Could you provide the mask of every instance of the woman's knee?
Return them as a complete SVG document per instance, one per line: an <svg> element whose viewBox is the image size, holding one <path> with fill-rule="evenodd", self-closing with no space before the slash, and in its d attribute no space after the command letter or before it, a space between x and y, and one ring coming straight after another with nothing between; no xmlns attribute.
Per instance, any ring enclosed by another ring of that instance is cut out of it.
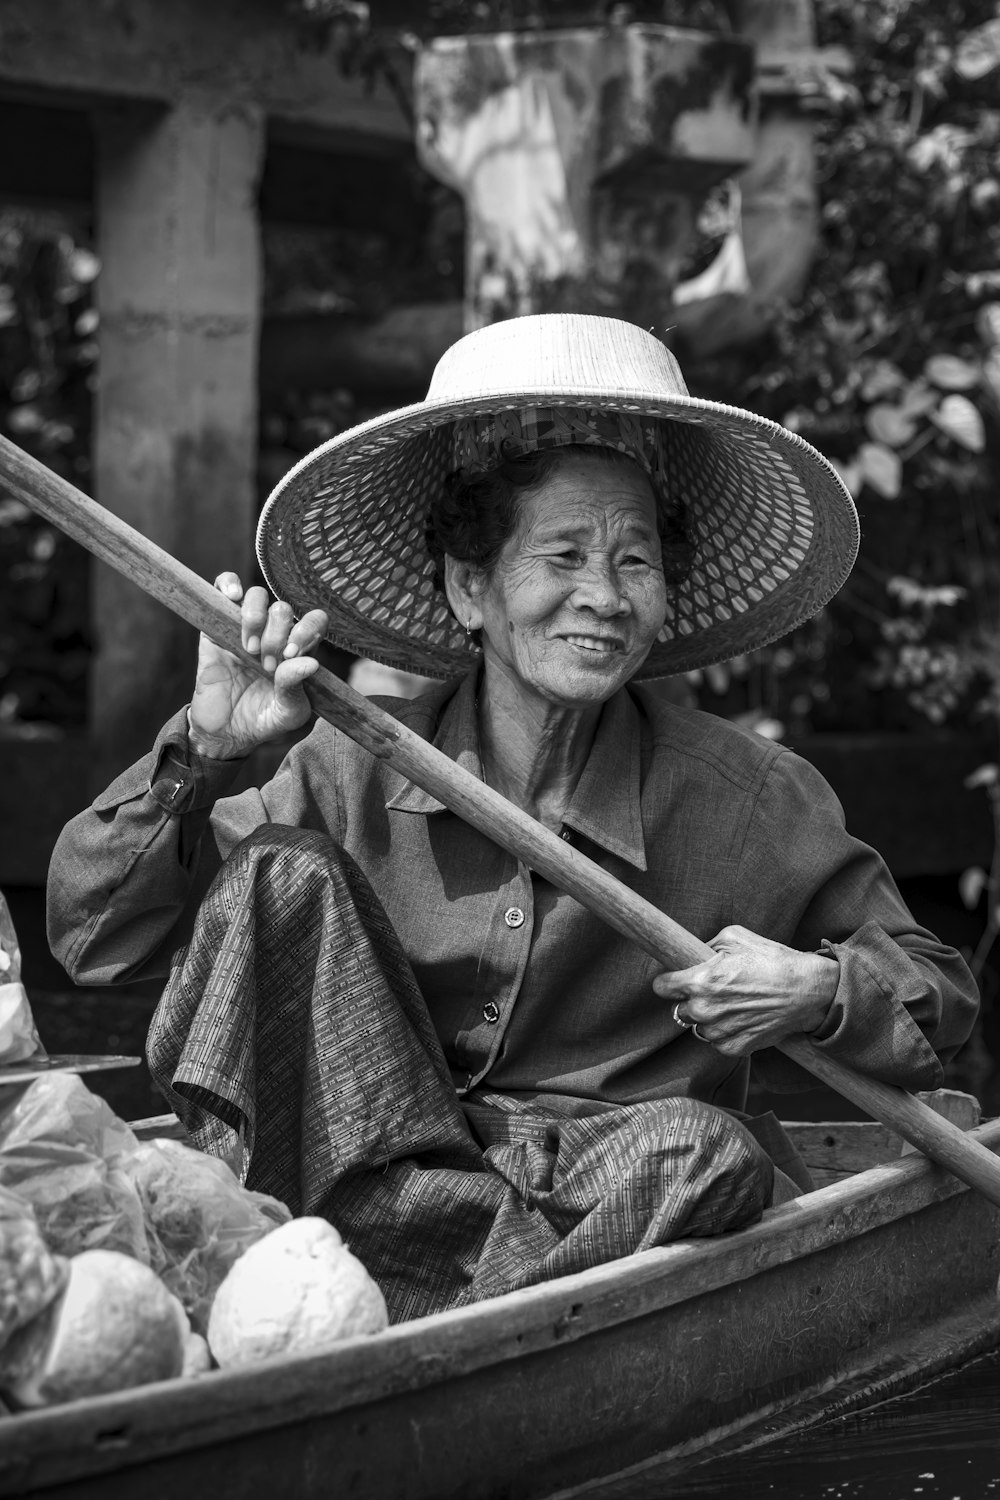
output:
<svg viewBox="0 0 1000 1500"><path fill-rule="evenodd" d="M339 865L345 862L353 863L340 846L329 834L316 830L298 828L280 824L262 824L245 836L231 851L225 864L235 866L264 860L277 865L290 861L312 861L322 864L329 862Z"/></svg>

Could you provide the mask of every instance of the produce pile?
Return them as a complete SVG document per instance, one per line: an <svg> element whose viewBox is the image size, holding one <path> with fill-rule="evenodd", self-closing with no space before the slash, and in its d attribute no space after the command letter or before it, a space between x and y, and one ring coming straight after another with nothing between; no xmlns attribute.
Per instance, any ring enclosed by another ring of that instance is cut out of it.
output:
<svg viewBox="0 0 1000 1500"><path fill-rule="evenodd" d="M345 1337L382 1331L388 1322L384 1297L333 1226L319 1218L294 1219L278 1200L246 1189L225 1163L171 1139L140 1140L74 1073L52 1073L0 1100L0 1394L10 1410L46 1406L220 1367L246 1366L279 1354L312 1352Z"/></svg>
<svg viewBox="0 0 1000 1500"><path fill-rule="evenodd" d="M246 1188L227 1164L170 1138L142 1140L72 1072L51 1072L26 1085L0 1086L0 1412L43 1407L221 1367L246 1366L276 1355L312 1352L343 1338L382 1331L389 1322L383 1294L331 1224L316 1218L293 1219L284 1203ZM18 945L5 900L0 892L0 1065L44 1055L20 977Z"/></svg>

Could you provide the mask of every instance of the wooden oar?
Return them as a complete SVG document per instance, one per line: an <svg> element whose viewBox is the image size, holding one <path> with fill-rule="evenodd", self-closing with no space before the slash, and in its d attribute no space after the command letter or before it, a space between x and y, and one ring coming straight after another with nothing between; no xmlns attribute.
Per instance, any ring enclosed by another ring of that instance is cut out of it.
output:
<svg viewBox="0 0 1000 1500"><path fill-rule="evenodd" d="M669 969L685 968L714 956L713 950L605 871L332 674L321 668L306 685L314 711L579 901ZM4 438L0 437L0 477L27 503L78 542L255 670L261 670L259 659L242 651L239 608L172 556ZM1000 1162L991 1152L904 1090L864 1076L821 1053L805 1036L783 1040L779 1050L1000 1206Z"/></svg>

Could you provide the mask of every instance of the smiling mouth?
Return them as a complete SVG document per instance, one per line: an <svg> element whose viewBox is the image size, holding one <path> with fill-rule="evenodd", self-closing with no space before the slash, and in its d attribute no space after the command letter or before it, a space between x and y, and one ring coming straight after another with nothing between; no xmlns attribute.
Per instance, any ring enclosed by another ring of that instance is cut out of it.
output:
<svg viewBox="0 0 1000 1500"><path fill-rule="evenodd" d="M623 648L621 642L604 638L581 635L568 635L563 638L570 644L580 649L602 655L608 655L619 651Z"/></svg>

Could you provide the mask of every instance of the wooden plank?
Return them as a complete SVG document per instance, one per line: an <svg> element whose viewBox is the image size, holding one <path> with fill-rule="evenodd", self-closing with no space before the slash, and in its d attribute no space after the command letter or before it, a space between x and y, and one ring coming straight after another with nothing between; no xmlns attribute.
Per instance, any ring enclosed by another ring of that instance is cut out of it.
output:
<svg viewBox="0 0 1000 1500"><path fill-rule="evenodd" d="M898 1157L900 1152L901 1139L886 1127L873 1122L796 1122L795 1127L785 1126L804 1161L817 1188L840 1181Z"/></svg>
<svg viewBox="0 0 1000 1500"><path fill-rule="evenodd" d="M128 1494L129 1464L156 1462L156 1488L143 1479L144 1498L167 1493L180 1474L172 1455L183 1447L214 1454L204 1460L220 1499L239 1495L240 1454L281 1455L300 1499L321 1493L330 1473L362 1484L358 1494L428 1495L490 1493L474 1475L487 1472L499 1485L520 1445L545 1473L546 1442L577 1444L581 1476L599 1446L614 1444L604 1457L623 1466L628 1442L648 1442L656 1453L691 1432L739 1420L752 1410L746 1393L760 1386L763 1402L780 1402L862 1361L877 1339L903 1333L983 1299L993 1310L1000 1249L998 1212L921 1158L907 1158L769 1211L760 1224L738 1234L645 1253L540 1287L345 1343L331 1353L165 1385L26 1416L6 1425L0 1461L0 1493L20 1493L86 1475L123 1475L105 1495ZM437 1442L463 1461L451 1470L454 1488L436 1489L444 1474L432 1450ZM538 1420L544 1409L556 1425L543 1436L523 1429L526 1409ZM975 1132L990 1148L1000 1145L1000 1121Z"/></svg>
<svg viewBox="0 0 1000 1500"><path fill-rule="evenodd" d="M785 1128L808 1168L816 1187L822 1187L896 1158L914 1149L894 1132L876 1122L785 1122ZM960 1091L942 1089L920 1093L918 1097L963 1130L969 1130L980 1124L979 1102L972 1096Z"/></svg>

